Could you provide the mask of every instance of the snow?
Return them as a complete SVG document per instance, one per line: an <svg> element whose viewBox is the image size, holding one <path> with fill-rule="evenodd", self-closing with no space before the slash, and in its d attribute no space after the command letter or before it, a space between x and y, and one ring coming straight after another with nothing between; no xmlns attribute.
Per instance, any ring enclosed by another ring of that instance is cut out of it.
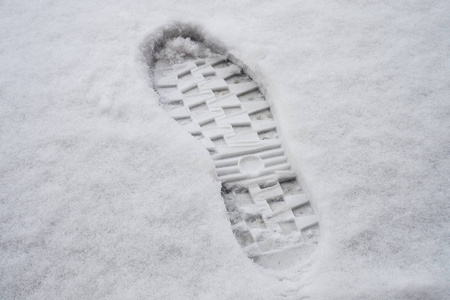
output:
<svg viewBox="0 0 450 300"><path fill-rule="evenodd" d="M155 58L159 60L165 61L171 64L177 64L181 63L186 59L190 57L195 58L202 58L210 56L211 51L203 45L191 40L191 38L176 37L172 40L167 41L165 48L161 51L156 53Z"/></svg>
<svg viewBox="0 0 450 300"><path fill-rule="evenodd" d="M318 1L263 2L257 1L165 1L34 1L30 2L4 1L0 4L0 195L0 299L62 299L303 299L450 299L450 221L450 105L449 98L450 3L446 1ZM193 22L253 70L256 79L264 85L292 158L320 218L321 236L318 249L306 265L293 264L291 269L277 272L260 267L247 258L231 232L208 152L163 111L152 88L142 51L145 40L173 21Z"/></svg>

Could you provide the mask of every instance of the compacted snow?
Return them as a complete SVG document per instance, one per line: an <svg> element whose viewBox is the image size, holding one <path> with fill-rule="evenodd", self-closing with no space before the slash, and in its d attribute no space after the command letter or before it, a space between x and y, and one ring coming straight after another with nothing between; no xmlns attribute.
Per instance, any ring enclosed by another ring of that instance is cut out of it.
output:
<svg viewBox="0 0 450 300"><path fill-rule="evenodd" d="M0 5L0 210L0 299L399 299L450 299L450 57L450 1L291 1L164 1L33 1L29 2L3 1ZM307 262L282 271L265 269L249 260L233 236L208 152L158 106L158 97L151 85L144 52L147 40L173 21L192 22L253 70L256 79L264 86L295 168L319 215L321 232L318 249Z"/></svg>

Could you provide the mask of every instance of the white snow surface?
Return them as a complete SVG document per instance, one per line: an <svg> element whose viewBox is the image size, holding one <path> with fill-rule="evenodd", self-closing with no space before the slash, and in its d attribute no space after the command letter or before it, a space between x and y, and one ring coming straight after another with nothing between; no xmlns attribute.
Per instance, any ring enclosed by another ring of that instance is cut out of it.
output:
<svg viewBox="0 0 450 300"><path fill-rule="evenodd" d="M0 5L0 299L450 299L450 1L445 1L194 1L4 1ZM253 70L258 81L264 85L295 167L320 217L321 233L319 247L305 266L292 262L289 270L275 271L262 268L247 258L232 234L209 155L205 149L164 112L152 87L141 49L145 40L171 21L193 22Z"/></svg>

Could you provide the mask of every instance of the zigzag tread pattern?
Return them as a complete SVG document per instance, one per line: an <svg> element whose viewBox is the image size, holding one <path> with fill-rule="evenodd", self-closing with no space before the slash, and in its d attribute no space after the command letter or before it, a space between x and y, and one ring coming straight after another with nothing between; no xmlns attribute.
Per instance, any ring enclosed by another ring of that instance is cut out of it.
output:
<svg viewBox="0 0 450 300"><path fill-rule="evenodd" d="M178 121L186 130L199 139L211 155L218 179L223 183L222 192L233 232L237 239L248 255L256 261L261 257L297 247L317 244L318 234L318 221L309 202L309 198L302 190L284 152L269 105L257 84L226 56L213 54L208 58L187 60L180 64L169 65L165 62L156 62L154 87L160 96L160 101L171 117Z"/></svg>

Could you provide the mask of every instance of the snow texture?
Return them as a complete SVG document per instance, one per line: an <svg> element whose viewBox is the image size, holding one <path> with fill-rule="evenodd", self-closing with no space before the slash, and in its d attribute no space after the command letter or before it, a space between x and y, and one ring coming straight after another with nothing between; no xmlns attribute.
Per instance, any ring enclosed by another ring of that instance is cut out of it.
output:
<svg viewBox="0 0 450 300"><path fill-rule="evenodd" d="M196 43L189 38L176 37L176 38L167 41L164 50L157 53L156 55L156 59L165 61L171 64L177 64L181 63L186 59L190 57L195 58L203 58L207 57L211 55L211 51L203 46L203 44ZM180 24L179 26L184 26Z"/></svg>
<svg viewBox="0 0 450 300"><path fill-rule="evenodd" d="M0 299L397 299L450 299L450 100L450 1L437 1L253 1L42 1L20 2L7 0L0 3L0 220ZM289 270L275 271L262 268L248 259L233 237L208 152L161 109L149 79L143 45L164 26L174 21L196 23L209 39L218 41L254 72L255 79L264 85L297 171L314 202L321 226L320 246L307 264L293 264Z"/></svg>

